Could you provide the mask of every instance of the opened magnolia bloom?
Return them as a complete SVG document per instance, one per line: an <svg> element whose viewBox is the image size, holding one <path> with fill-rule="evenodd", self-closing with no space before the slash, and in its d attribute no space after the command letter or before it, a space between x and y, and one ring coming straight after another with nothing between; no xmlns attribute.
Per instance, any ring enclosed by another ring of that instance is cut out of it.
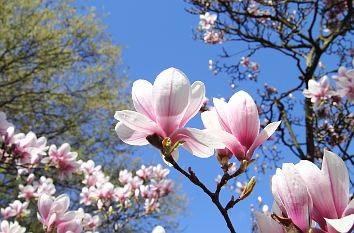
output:
<svg viewBox="0 0 354 233"><path fill-rule="evenodd" d="M350 200L348 171L345 164L342 159L335 154L329 151L325 151L321 170L314 164L305 160L300 161L298 164L284 163L282 169L278 168L272 179L272 183L271 187L275 203L272 210L278 220L285 225L291 220L292 226L302 232L317 232L342 233L349 232L353 229L354 217L354 199ZM266 214L260 213L256 213L256 217L261 233L283 233L287 232L284 226L279 224Z"/></svg>
<svg viewBox="0 0 354 233"><path fill-rule="evenodd" d="M160 149L163 138L170 137L172 144L183 140L183 147L191 153L199 157L208 157L213 155L214 148L223 148L223 144L214 136L206 130L201 130L193 128L184 128L188 121L198 113L203 104L205 97L205 88L203 83L199 81L194 82L191 86L184 73L172 67L161 72L157 77L153 85L149 82L145 80L138 80L134 82L132 89L132 98L136 111L125 110L116 112L115 117L119 122L116 126L116 131L120 139L126 143L132 145L146 145L150 143ZM178 157L178 150L175 150L172 155L176 161Z"/></svg>

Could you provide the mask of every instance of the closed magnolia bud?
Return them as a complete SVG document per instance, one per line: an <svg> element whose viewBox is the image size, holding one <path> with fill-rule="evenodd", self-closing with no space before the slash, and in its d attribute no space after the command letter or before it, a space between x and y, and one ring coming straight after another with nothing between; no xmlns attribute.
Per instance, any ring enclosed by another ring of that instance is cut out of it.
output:
<svg viewBox="0 0 354 233"><path fill-rule="evenodd" d="M239 198L241 200L242 200L249 196L253 190L255 186L256 182L256 178L254 175L250 180L241 194Z"/></svg>

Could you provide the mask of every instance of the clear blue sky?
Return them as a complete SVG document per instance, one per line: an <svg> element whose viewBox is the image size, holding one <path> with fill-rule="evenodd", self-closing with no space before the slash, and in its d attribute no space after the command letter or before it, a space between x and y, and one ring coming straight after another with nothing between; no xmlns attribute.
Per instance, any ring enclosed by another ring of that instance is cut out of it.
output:
<svg viewBox="0 0 354 233"><path fill-rule="evenodd" d="M180 0L155 0L151 1L139 0L98 0L85 2L85 4L95 5L98 11L104 11L110 13L105 20L114 42L124 46L123 53L123 66L126 70L131 81L142 78L152 82L158 73L171 66L178 68L185 72L191 81L202 80L206 85L208 98L223 96L227 98L234 94L229 85L229 78L223 74L215 76L208 70L208 60L216 57L223 47L203 44L202 42L193 40L192 35L192 30L199 22L198 16L189 15L185 10L186 4ZM185 214L179 218L183 232L190 233L202 232L207 233L228 232L223 219L217 210L205 194L182 177L172 169L172 178L177 182L182 182L183 188L189 199L189 203ZM254 194L246 200L237 205L231 212L231 217L238 233L245 233L250 232L250 212L249 207L251 203L257 203L257 195L261 194L266 203L272 205L272 199L269 186L269 174L265 176L260 176ZM270 51L255 57L261 66L260 83L276 83L284 87L290 75L296 75L284 59ZM204 159L197 158L183 151L178 162L184 167L191 166L202 180L210 187L215 187L214 179L221 171L215 157ZM142 156L145 161L150 161L162 162L158 151L148 147L144 147L136 154ZM253 83L241 83L240 86L256 98L256 89ZM189 125L195 127L202 127L199 114ZM227 46L235 48L245 45L231 44ZM286 161L294 161L294 157L292 156ZM232 193L224 191L228 198ZM236 58L234 62L240 62Z"/></svg>

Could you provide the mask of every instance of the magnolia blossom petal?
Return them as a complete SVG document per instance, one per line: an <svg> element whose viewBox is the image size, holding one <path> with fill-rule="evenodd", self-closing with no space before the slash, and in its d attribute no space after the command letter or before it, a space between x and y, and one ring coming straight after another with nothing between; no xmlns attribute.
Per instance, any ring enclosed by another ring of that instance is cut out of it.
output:
<svg viewBox="0 0 354 233"><path fill-rule="evenodd" d="M153 106L155 110L156 118L157 122L164 130L167 135L171 134L180 124L181 121L189 104L191 93L191 89L189 81L183 72L177 69L173 68L169 68L161 72L156 78L153 87Z"/></svg>
<svg viewBox="0 0 354 233"><path fill-rule="evenodd" d="M42 194L39 199L37 204L39 212L42 217L42 218L46 219L50 212L51 207L53 202L52 198L48 195L46 194Z"/></svg>
<svg viewBox="0 0 354 233"><path fill-rule="evenodd" d="M159 225L155 227L154 227L152 231L152 233L166 233L165 229L161 226Z"/></svg>
<svg viewBox="0 0 354 233"><path fill-rule="evenodd" d="M354 199L352 199L349 203L344 211L342 216L346 216L352 214L354 214Z"/></svg>
<svg viewBox="0 0 354 233"><path fill-rule="evenodd" d="M328 180L324 175L322 171L313 163L309 161L303 160L295 165L305 183L312 198L313 204L314 205L313 212L313 219L317 222L323 227L325 223L323 217L332 218L338 218L334 203L332 194L330 184Z"/></svg>
<svg viewBox="0 0 354 233"><path fill-rule="evenodd" d="M114 118L121 122L129 128L133 130L145 133L151 135L155 133L161 133L161 131L156 123L144 115L140 113L133 111L128 110L125 110L121 111L116 111Z"/></svg>
<svg viewBox="0 0 354 233"><path fill-rule="evenodd" d="M148 116L151 120L155 120L155 112L153 107L152 92L152 84L149 82L145 80L138 80L133 83L132 92L132 98L134 106L137 111L137 112L141 113L146 116Z"/></svg>
<svg viewBox="0 0 354 233"><path fill-rule="evenodd" d="M229 108L228 104L222 100L221 99L213 98L213 101L215 109L217 113L218 119L220 124L224 129L226 131L229 133L231 133L232 132L230 128L229 121L229 113L228 115Z"/></svg>
<svg viewBox="0 0 354 233"><path fill-rule="evenodd" d="M219 130L213 130L213 135L214 135L222 141L225 145L237 158L237 159L241 161L245 159L245 152L242 145L240 143L236 137L229 133L225 131Z"/></svg>
<svg viewBox="0 0 354 233"><path fill-rule="evenodd" d="M70 200L68 195L64 194L62 194L55 199L51 209L51 211L58 213L65 213L68 209L70 204Z"/></svg>
<svg viewBox="0 0 354 233"><path fill-rule="evenodd" d="M354 223L354 214L352 214L347 216L346 216L340 219L329 219L325 218L326 222L337 231L341 233L345 233L350 231L353 227Z"/></svg>
<svg viewBox="0 0 354 233"><path fill-rule="evenodd" d="M329 179L329 183L330 183L335 205L337 211L337 215L340 216L344 211L349 201L349 177L345 162L334 153L326 150L324 152L324 157L322 165L322 169L325 176Z"/></svg>
<svg viewBox="0 0 354 233"><path fill-rule="evenodd" d="M222 149L226 146L222 143L218 141L221 141L213 135L211 131L205 130L201 130L193 128L182 128L175 131L171 137L172 142L180 141L184 141L183 147L193 154L199 157L204 158L209 157L213 155L214 149Z"/></svg>
<svg viewBox="0 0 354 233"><path fill-rule="evenodd" d="M222 130L222 128L219 122L217 113L216 112L214 108L213 110L207 111L201 113L201 117L204 127L208 129L218 129Z"/></svg>
<svg viewBox="0 0 354 233"><path fill-rule="evenodd" d="M230 99L228 105L230 109L229 114L229 123L231 130L232 134L236 136L242 145L249 149L259 132L260 125L258 112L257 107L254 101L250 95L244 91L239 91L233 95Z"/></svg>
<svg viewBox="0 0 354 233"><path fill-rule="evenodd" d="M258 147L272 135L280 125L281 121L277 121L279 122L273 122L268 124L260 133L256 138L251 146L247 152L246 157L247 160L251 159L252 156L256 148Z"/></svg>
<svg viewBox="0 0 354 233"><path fill-rule="evenodd" d="M117 133L119 138L124 142L130 145L146 145L150 143L146 140L147 134L143 132L135 131L129 128L123 124L124 123L118 122L115 128L116 133Z"/></svg>
<svg viewBox="0 0 354 233"><path fill-rule="evenodd" d="M270 216L263 213L256 212L254 213L255 215L257 224L260 231L260 233L284 233L286 232L281 225L274 221Z"/></svg>
<svg viewBox="0 0 354 233"><path fill-rule="evenodd" d="M311 198L308 193L307 189L299 173L296 169L294 164L284 163L282 169L277 168L276 173L272 178L272 187L271 187L274 198L278 205L284 208L288 217L291 218L293 223L303 231L307 231L310 227L310 215L312 207L312 203Z"/></svg>
<svg viewBox="0 0 354 233"><path fill-rule="evenodd" d="M205 96L205 88L204 83L200 82L201 81L197 81L193 83L191 87L191 97L189 105L182 120L180 124L180 127L184 127L188 121L198 113L203 104Z"/></svg>

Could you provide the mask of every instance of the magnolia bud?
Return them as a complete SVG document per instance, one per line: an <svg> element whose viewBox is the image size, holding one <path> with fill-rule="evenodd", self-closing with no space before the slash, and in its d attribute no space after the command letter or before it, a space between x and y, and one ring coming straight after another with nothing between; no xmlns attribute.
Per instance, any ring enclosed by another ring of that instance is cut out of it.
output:
<svg viewBox="0 0 354 233"><path fill-rule="evenodd" d="M241 200L242 200L249 196L253 190L255 186L256 182L256 178L257 177L253 176L246 186L245 188L241 194L239 198Z"/></svg>

